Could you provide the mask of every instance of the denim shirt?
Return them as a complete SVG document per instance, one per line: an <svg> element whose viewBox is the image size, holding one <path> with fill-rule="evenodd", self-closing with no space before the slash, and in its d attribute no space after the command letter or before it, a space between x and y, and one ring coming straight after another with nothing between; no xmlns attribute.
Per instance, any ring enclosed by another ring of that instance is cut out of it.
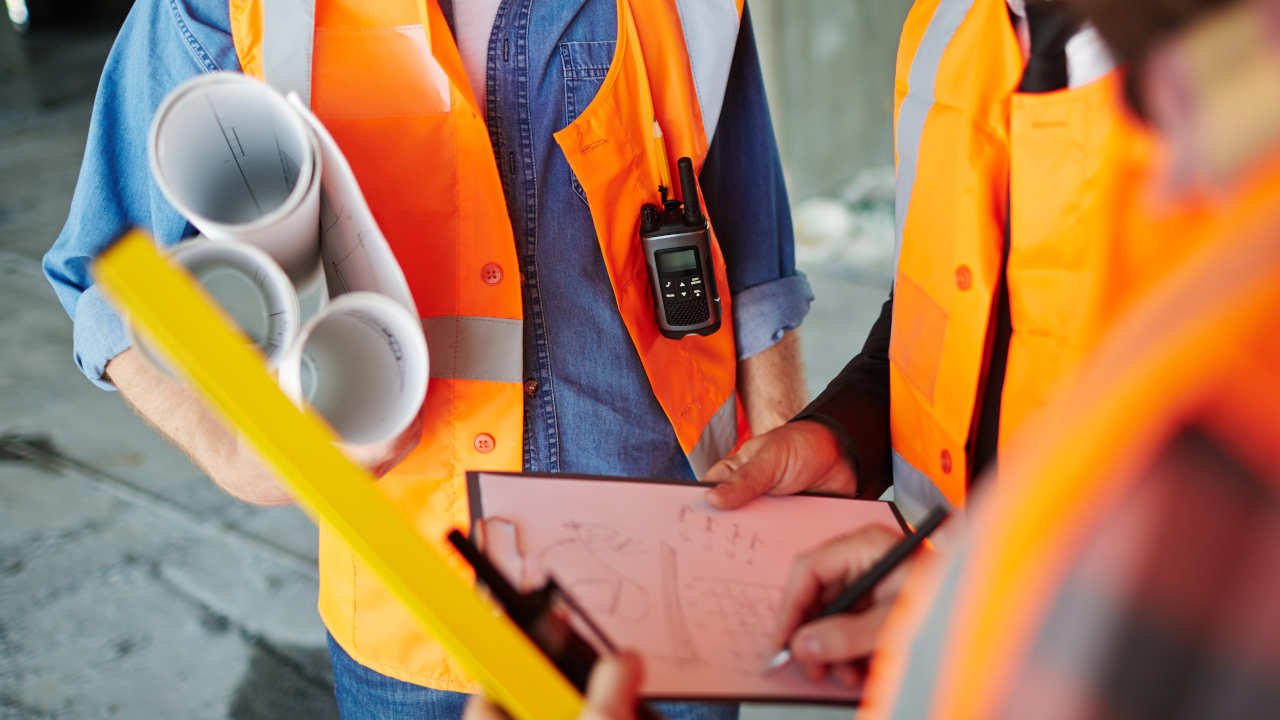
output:
<svg viewBox="0 0 1280 720"><path fill-rule="evenodd" d="M502 0L488 46L486 117L514 232L524 287L525 470L693 478L692 472L653 393L618 310L584 196L552 134L574 120L594 97L611 63L616 35L616 0ZM110 390L102 374L107 362L129 346L122 322L92 283L88 263L128 226L145 226L167 247L195 231L164 198L150 175L146 150L147 131L157 106L175 86L201 72L239 69L231 35L227 0L142 0L134 5L107 60L92 115L86 152L67 223L44 260L44 271L74 323L74 360L90 380ZM789 209L749 19L745 14L720 120L700 177L707 207L726 258L739 358L763 351L801 323L813 297L804 276L795 272Z"/></svg>

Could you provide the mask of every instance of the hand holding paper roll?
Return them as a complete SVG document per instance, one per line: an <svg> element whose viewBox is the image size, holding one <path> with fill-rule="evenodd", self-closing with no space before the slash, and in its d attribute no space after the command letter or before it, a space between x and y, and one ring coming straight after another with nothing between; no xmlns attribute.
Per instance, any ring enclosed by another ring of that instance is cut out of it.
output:
<svg viewBox="0 0 1280 720"><path fill-rule="evenodd" d="M429 374L428 354L421 324L406 279L369 209L349 164L323 125L295 96L287 99L259 81L229 72L199 76L175 89L158 109L149 140L153 173L163 193L207 239L180 243L172 252L264 354L290 397L315 409L338 433L349 454L381 475L417 445ZM304 325L300 322L296 288L318 280L321 267L331 301Z"/></svg>

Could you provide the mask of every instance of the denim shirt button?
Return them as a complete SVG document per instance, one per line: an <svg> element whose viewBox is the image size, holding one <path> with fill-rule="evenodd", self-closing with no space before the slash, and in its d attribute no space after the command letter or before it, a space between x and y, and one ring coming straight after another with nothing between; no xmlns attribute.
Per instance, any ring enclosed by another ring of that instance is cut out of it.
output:
<svg viewBox="0 0 1280 720"><path fill-rule="evenodd" d="M533 378L527 378L524 383L524 389L526 396L533 397L537 392L539 388L539 382Z"/></svg>
<svg viewBox="0 0 1280 720"><path fill-rule="evenodd" d="M501 282L503 275L503 270L499 264L490 262L484 265L481 270L481 277L484 283L491 285L495 285Z"/></svg>

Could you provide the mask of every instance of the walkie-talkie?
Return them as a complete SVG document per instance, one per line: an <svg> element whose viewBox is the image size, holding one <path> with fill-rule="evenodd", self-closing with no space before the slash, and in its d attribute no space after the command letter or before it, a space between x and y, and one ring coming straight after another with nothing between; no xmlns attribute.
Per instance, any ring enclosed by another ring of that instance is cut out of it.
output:
<svg viewBox="0 0 1280 720"><path fill-rule="evenodd" d="M712 260L709 226L701 208L697 183L691 159L683 156L677 162L681 188L682 200L667 198L667 187L660 187L663 206L647 203L641 209L640 234L653 290L658 327L665 338L680 339L692 334L711 335L721 327L721 307Z"/></svg>

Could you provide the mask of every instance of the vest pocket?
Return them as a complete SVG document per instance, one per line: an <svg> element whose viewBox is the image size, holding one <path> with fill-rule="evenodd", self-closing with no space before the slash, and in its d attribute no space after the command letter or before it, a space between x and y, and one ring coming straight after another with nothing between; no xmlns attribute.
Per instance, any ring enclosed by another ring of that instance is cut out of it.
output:
<svg viewBox="0 0 1280 720"><path fill-rule="evenodd" d="M565 81L564 106L566 127L577 119L596 96L601 87L613 61L616 45L615 41L573 41L560 43L558 47ZM570 168L571 187L585 205L588 201L576 174Z"/></svg>
<svg viewBox="0 0 1280 720"><path fill-rule="evenodd" d="M903 376L928 403L932 403L941 361L948 321L947 313L926 291L899 271L895 282L893 304L893 326L889 356L892 363L899 369Z"/></svg>

